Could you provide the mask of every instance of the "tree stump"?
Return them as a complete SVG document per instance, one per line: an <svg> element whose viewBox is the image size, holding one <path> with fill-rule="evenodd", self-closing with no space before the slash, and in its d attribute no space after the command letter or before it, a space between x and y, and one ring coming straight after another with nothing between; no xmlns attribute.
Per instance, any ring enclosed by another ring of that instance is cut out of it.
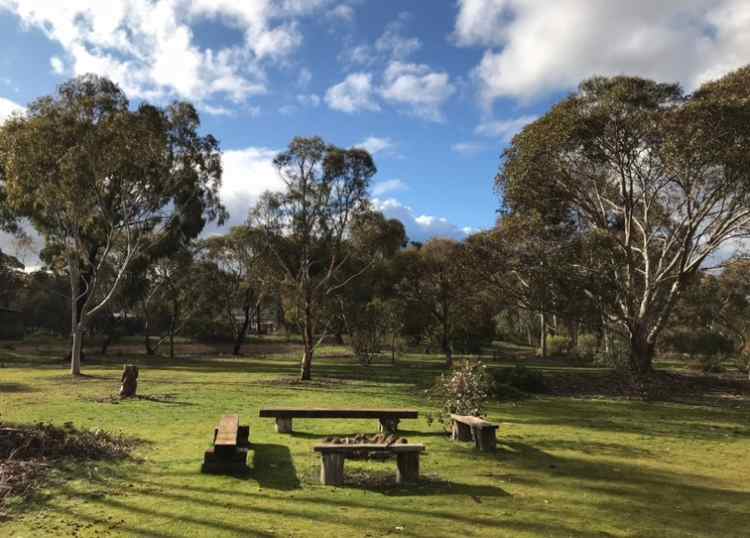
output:
<svg viewBox="0 0 750 538"><path fill-rule="evenodd" d="M452 430L452 439L458 441L471 441L473 438L471 427L463 423L453 419Z"/></svg>
<svg viewBox="0 0 750 538"><path fill-rule="evenodd" d="M398 425L400 421L398 418L379 418L380 424L379 431L385 434L393 434L397 433L398 429Z"/></svg>
<svg viewBox="0 0 750 538"><path fill-rule="evenodd" d="M292 418L277 417L276 420L276 433L292 433Z"/></svg>
<svg viewBox="0 0 750 538"><path fill-rule="evenodd" d="M400 484L411 482L417 482L419 479L419 452L404 452L397 455L397 465L396 482Z"/></svg>
<svg viewBox="0 0 750 538"><path fill-rule="evenodd" d="M344 466L345 456L340 453L321 453L321 470L320 479L322 484L327 485L339 485L343 483L344 473Z"/></svg>
<svg viewBox="0 0 750 538"><path fill-rule="evenodd" d="M125 365L123 371L121 379L122 383L119 393L121 398L128 398L136 395L137 385L137 380L139 371L137 366L133 365Z"/></svg>

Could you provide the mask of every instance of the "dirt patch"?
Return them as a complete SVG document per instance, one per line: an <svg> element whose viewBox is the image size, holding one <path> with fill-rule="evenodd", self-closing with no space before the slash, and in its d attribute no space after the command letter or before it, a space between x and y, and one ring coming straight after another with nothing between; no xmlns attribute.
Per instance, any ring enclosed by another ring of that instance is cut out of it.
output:
<svg viewBox="0 0 750 538"><path fill-rule="evenodd" d="M283 377L279 378L249 383L247 383L268 386L287 386L312 389L315 388L336 388L345 385L349 385L354 382L351 380L332 378L325 378L323 377L305 381L301 380L297 377Z"/></svg>
<svg viewBox="0 0 750 538"><path fill-rule="evenodd" d="M128 458L134 447L139 444L139 440L105 432L100 430L78 430L71 422L60 427L42 423L34 425L0 423L0 518L8 517L7 504L11 498L25 498L30 496L43 481L50 468L58 461L118 460Z"/></svg>

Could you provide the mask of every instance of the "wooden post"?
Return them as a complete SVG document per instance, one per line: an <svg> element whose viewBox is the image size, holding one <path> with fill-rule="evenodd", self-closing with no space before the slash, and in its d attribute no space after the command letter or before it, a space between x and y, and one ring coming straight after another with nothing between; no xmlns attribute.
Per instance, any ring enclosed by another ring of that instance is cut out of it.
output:
<svg viewBox="0 0 750 538"><path fill-rule="evenodd" d="M321 469L320 480L323 485L331 485L335 486L343 483L344 473L344 466L345 456L340 453L321 453Z"/></svg>
<svg viewBox="0 0 750 538"><path fill-rule="evenodd" d="M452 439L459 441L472 441L472 432L471 428L467 425L454 419L452 430Z"/></svg>
<svg viewBox="0 0 750 538"><path fill-rule="evenodd" d="M402 452L397 455L397 467L396 482L400 484L419 481L419 452Z"/></svg>
<svg viewBox="0 0 750 538"><path fill-rule="evenodd" d="M135 397L137 388L138 367L134 365L125 365L121 377L122 384L119 393L121 398Z"/></svg>
<svg viewBox="0 0 750 538"><path fill-rule="evenodd" d="M276 429L277 433L292 433L292 417L277 417L276 420Z"/></svg>
<svg viewBox="0 0 750 538"><path fill-rule="evenodd" d="M496 428L492 427L486 427L484 428L476 428L474 432L475 436L475 444L478 449L485 452L494 452L496 449Z"/></svg>
<svg viewBox="0 0 750 538"><path fill-rule="evenodd" d="M380 423L379 432L386 434L393 434L397 433L398 427L400 420L397 418L379 418Z"/></svg>

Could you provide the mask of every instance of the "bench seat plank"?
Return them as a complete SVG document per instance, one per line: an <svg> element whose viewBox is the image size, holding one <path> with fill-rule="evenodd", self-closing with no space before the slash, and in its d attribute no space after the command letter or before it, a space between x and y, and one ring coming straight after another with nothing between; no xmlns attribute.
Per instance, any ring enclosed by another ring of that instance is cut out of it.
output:
<svg viewBox="0 0 750 538"><path fill-rule="evenodd" d="M497 429L499 425L491 423L478 417L470 416L450 414L451 418L454 420L462 423L473 428L481 428L479 429L492 428Z"/></svg>
<svg viewBox="0 0 750 538"><path fill-rule="evenodd" d="M239 419L238 415L227 415L222 417L221 421L219 423L218 430L214 444L216 446L237 446L238 442Z"/></svg>
<svg viewBox="0 0 750 538"><path fill-rule="evenodd" d="M387 418L414 419L418 418L418 411L413 409L356 409L334 408L261 408L259 414L260 417L269 418L317 418L368 419Z"/></svg>

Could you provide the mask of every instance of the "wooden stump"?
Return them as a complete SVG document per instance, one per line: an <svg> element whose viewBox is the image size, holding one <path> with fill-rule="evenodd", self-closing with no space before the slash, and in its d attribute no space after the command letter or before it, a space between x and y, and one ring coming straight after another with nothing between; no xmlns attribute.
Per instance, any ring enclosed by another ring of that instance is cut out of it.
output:
<svg viewBox="0 0 750 538"><path fill-rule="evenodd" d="M397 465L396 482L400 484L411 482L417 482L419 478L419 452L404 452L397 455Z"/></svg>
<svg viewBox="0 0 750 538"><path fill-rule="evenodd" d="M475 445L479 450L487 452L494 452L496 449L496 428L492 427L486 427L484 428L477 428L474 433L475 437Z"/></svg>
<svg viewBox="0 0 750 538"><path fill-rule="evenodd" d="M398 429L398 425L400 421L398 418L379 418L380 424L379 431L385 434L393 434L397 433Z"/></svg>
<svg viewBox="0 0 750 538"><path fill-rule="evenodd" d="M345 455L338 453L321 453L321 470L320 479L322 484L335 486L343 483L344 473L344 467Z"/></svg>
<svg viewBox="0 0 750 538"><path fill-rule="evenodd" d="M119 393L121 398L135 397L137 388L137 380L139 372L138 367L134 365L125 365L123 370L121 379L122 383Z"/></svg>
<svg viewBox="0 0 750 538"><path fill-rule="evenodd" d="M452 439L459 441L470 441L473 439L472 430L468 425L458 421L454 419L452 427Z"/></svg>
<svg viewBox="0 0 750 538"><path fill-rule="evenodd" d="M287 418L278 417L276 420L276 429L277 433L292 433L292 418Z"/></svg>

